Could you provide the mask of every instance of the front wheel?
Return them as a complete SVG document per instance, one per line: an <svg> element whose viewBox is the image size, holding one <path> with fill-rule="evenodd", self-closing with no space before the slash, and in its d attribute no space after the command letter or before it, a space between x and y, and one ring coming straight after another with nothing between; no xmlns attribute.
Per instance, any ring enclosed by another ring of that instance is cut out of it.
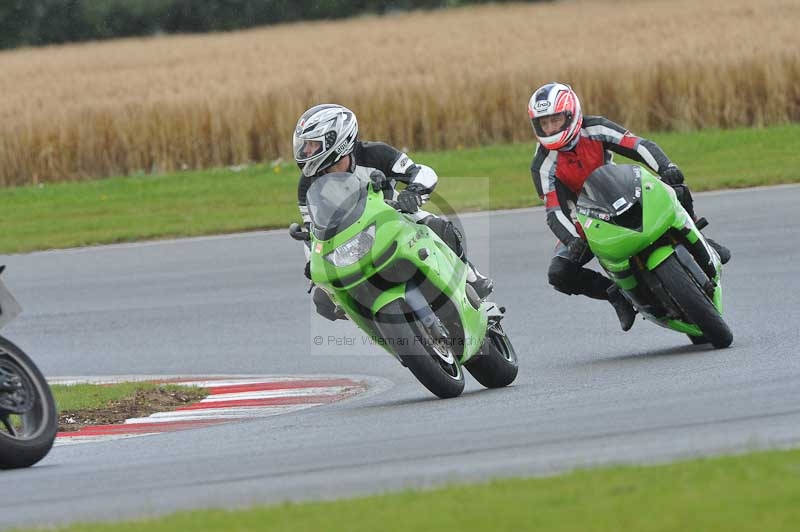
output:
<svg viewBox="0 0 800 532"><path fill-rule="evenodd" d="M655 269L655 273L668 293L675 303L683 312L690 322L698 326L703 333L703 338L717 348L726 348L732 343L733 337L729 328L707 295L683 267L673 254L663 262Z"/></svg>
<svg viewBox="0 0 800 532"><path fill-rule="evenodd" d="M518 373L518 361L516 351L499 323L488 327L484 342L480 350L464 364L466 368L475 379L486 388L497 388L507 386L514 381Z"/></svg>
<svg viewBox="0 0 800 532"><path fill-rule="evenodd" d="M459 396L464 389L465 381L461 366L454 354L452 344L445 339L438 339L420 323L410 316L410 311L400 299L385 306L379 314L376 324L387 344L391 346L402 362L427 389L440 398L450 398Z"/></svg>
<svg viewBox="0 0 800 532"><path fill-rule="evenodd" d="M693 345L702 345L710 342L709 341L705 336L696 336L690 335L687 334L687 335Z"/></svg>
<svg viewBox="0 0 800 532"><path fill-rule="evenodd" d="M28 467L42 459L51 449L57 433L57 417L55 403L50 389L44 377L28 356L14 344L0 336L0 469L8 469Z"/></svg>

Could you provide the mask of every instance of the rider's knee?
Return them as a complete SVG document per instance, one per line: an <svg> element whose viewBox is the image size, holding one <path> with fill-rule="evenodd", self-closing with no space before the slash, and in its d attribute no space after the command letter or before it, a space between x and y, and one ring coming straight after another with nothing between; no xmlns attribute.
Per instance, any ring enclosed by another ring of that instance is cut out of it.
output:
<svg viewBox="0 0 800 532"><path fill-rule="evenodd" d="M548 280L555 290L570 295L575 293L573 285L574 283L574 268L571 262L561 257L555 257L552 261L548 270Z"/></svg>
<svg viewBox="0 0 800 532"><path fill-rule="evenodd" d="M445 243L449 247L457 254L461 256L463 252L463 237L461 233L452 222L440 217L431 215L420 221L437 234Z"/></svg>
<svg viewBox="0 0 800 532"><path fill-rule="evenodd" d="M323 317L331 321L335 321L337 319L336 306L325 291L319 288L315 288L312 298L317 312Z"/></svg>

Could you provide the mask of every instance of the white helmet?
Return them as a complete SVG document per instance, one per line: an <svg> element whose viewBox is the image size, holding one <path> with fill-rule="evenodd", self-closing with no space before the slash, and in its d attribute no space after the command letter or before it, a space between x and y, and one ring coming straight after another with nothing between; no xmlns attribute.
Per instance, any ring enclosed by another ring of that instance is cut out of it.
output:
<svg viewBox="0 0 800 532"><path fill-rule="evenodd" d="M308 177L313 177L332 165L353 151L358 132L358 126L356 117L354 113L341 105L329 104L321 104L308 109L299 119L295 128L293 138L293 147L294 157L303 174Z"/></svg>
<svg viewBox="0 0 800 532"><path fill-rule="evenodd" d="M528 104L528 112L536 137L543 147L550 150L572 149L579 138L582 124L582 115L580 101L569 85L553 82L542 86L533 93ZM543 117L562 114L565 119L562 127L557 131L548 135L543 130L540 121Z"/></svg>

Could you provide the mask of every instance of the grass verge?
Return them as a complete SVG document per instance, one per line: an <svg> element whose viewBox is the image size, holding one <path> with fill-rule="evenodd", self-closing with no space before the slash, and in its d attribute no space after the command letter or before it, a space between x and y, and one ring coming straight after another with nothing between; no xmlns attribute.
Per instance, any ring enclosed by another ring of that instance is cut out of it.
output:
<svg viewBox="0 0 800 532"><path fill-rule="evenodd" d="M125 382L110 384L101 384L51 385L59 413L59 431L78 430L84 426L121 423L130 418L147 416L156 412L171 411L178 407L194 403L206 397L208 393L206 389L177 385L168 385L145 382Z"/></svg>
<svg viewBox="0 0 800 532"><path fill-rule="evenodd" d="M287 504L236 511L217 510L184 512L153 520L112 524L81 524L58 530L87 531L150 532L184 530L199 532L226 530L268 531L408 531L433 531L484 532L488 530L523 530L616 532L623 530L654 532L697 530L707 532L751 531L755 532L795 530L800 518L800 450L760 452L739 456L696 460L652 467L617 467L577 471L557 477L498 481L426 491L411 491L342 501Z"/></svg>
<svg viewBox="0 0 800 532"><path fill-rule="evenodd" d="M157 238L190 236L283 227L299 218L296 206L297 171L295 165L283 163L149 176L142 175L76 183L65 183L0 189L0 254ZM800 182L800 124L781 127L651 135L682 168L694 191ZM526 207L540 204L529 175L529 168L534 146L532 142L475 149L411 154L415 160L433 167L441 176L437 191L455 211Z"/></svg>

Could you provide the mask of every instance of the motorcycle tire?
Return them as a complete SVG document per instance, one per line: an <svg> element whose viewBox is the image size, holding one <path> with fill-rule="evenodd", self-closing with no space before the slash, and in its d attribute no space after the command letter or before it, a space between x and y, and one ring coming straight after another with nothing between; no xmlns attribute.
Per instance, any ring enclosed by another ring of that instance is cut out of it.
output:
<svg viewBox="0 0 800 532"><path fill-rule="evenodd" d="M57 433L57 420L56 405L47 381L31 359L16 345L0 336L0 469L28 468L46 456L52 447Z"/></svg>
<svg viewBox="0 0 800 532"><path fill-rule="evenodd" d="M376 324L381 334L403 363L422 384L437 397L445 399L459 396L463 391L465 384L464 374L460 364L452 352L452 346L448 355L452 362L445 361L442 356L447 345L443 346L436 342L430 332L414 319L396 319L400 316L409 316L410 311L402 300L396 300L385 306L378 315ZM381 314L386 315L386 319L381 319Z"/></svg>
<svg viewBox="0 0 800 532"><path fill-rule="evenodd" d="M518 373L518 361L516 352L509 338L502 330L501 326L498 324L491 327L487 330L485 341L478 352L463 365L475 379L486 388L499 388L511 384L515 379Z"/></svg>
<svg viewBox="0 0 800 532"><path fill-rule="evenodd" d="M716 348L724 348L730 346L733 340L731 331L709 298L692 277L690 273L686 271L675 256L673 255L656 267L654 272L667 292L679 308L683 311L690 322L698 326L706 340Z"/></svg>

